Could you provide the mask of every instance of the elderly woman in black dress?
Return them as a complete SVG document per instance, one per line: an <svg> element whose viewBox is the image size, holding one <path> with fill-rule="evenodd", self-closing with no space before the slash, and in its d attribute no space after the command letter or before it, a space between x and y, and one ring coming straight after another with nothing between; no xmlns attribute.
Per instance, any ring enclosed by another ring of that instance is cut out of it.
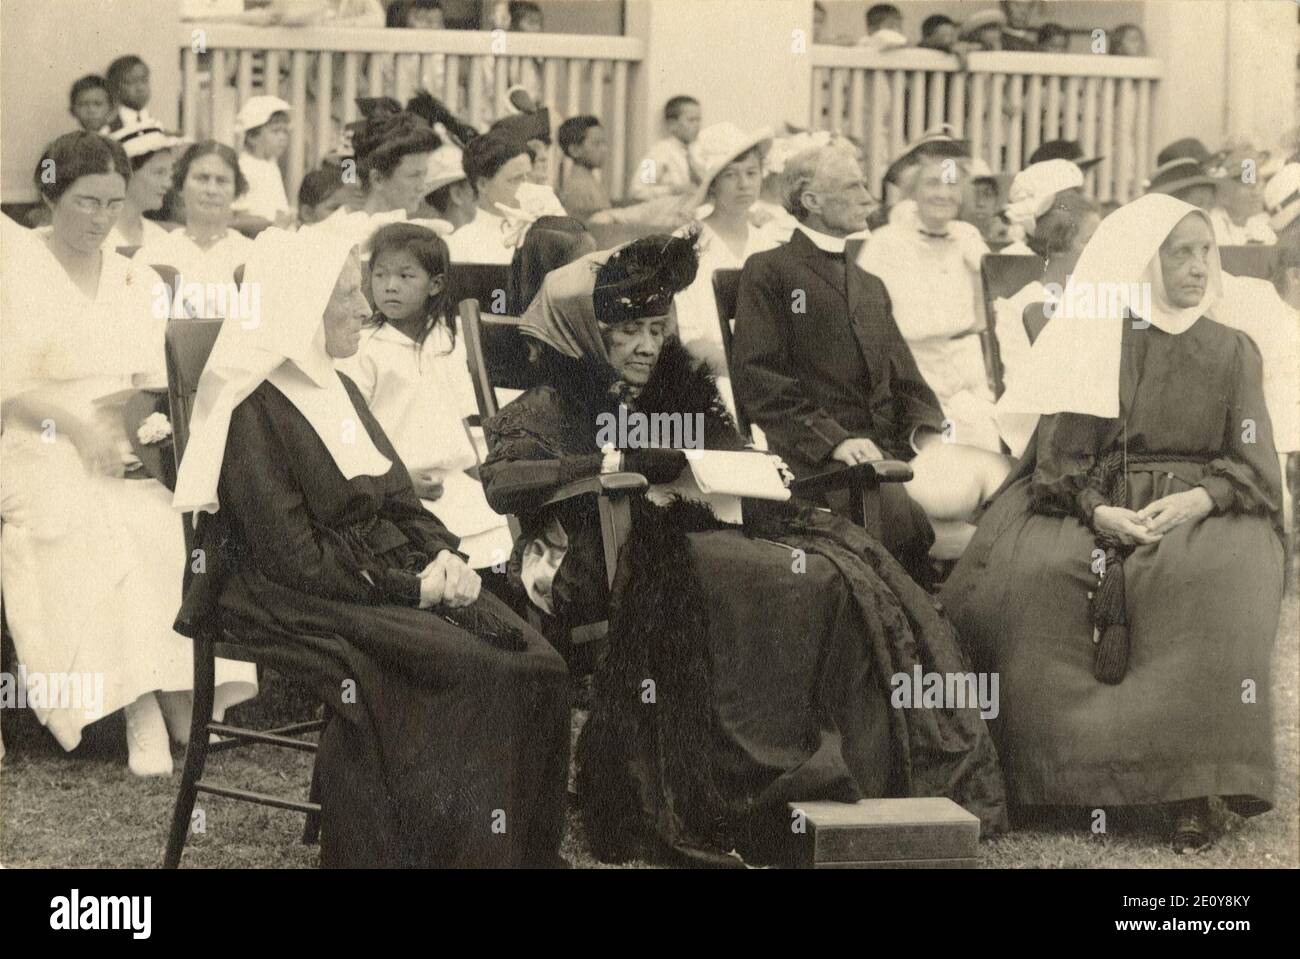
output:
<svg viewBox="0 0 1300 959"><path fill-rule="evenodd" d="M996 829L1003 823L1002 786L995 753L977 709L891 709L890 678L922 664L927 671L966 672L954 633L931 599L866 531L823 511L776 503L746 503L745 531L724 521L726 505L694 501L683 443L684 435L655 447L628 435L602 439L602 424L637 416L699 417L695 446L737 452L743 445L708 370L691 357L674 336L673 296L691 283L697 262L691 238L652 236L611 252L594 253L550 273L522 320L524 333L541 343L540 382L484 424L491 452L482 469L485 491L494 508L519 515L522 529L510 573L532 601L563 626L609 618L609 650L594 675L592 710L578 746L578 796L594 851L604 859L670 855L693 862L736 863L732 849L748 858L772 855L771 841L790 834L786 801L913 795L950 795ZM547 507L546 500L565 482L619 469L642 473L654 486L632 502L632 533L621 554L612 597L607 589L597 508L590 497Z"/></svg>
<svg viewBox="0 0 1300 959"><path fill-rule="evenodd" d="M557 852L564 822L569 729L566 667L556 652L480 585L449 531L419 503L405 467L352 383L333 369L333 360L355 353L368 308L350 241L325 232L291 235L272 229L258 238L244 280L260 286L261 314L248 322L226 322L200 381L192 433L179 473L174 505L201 513L200 542L206 553L206 573L191 578L177 627L185 632L223 624L260 649L267 663L312 685L330 714L317 761L322 793L322 864L328 866L551 866L561 864Z"/></svg>
<svg viewBox="0 0 1300 959"><path fill-rule="evenodd" d="M1013 802L1029 806L1165 805L1171 814L1171 838L1176 851L1198 850L1210 841L1207 797L1221 797L1230 808L1247 816L1270 809L1274 790L1270 666L1283 586L1280 473L1263 392L1261 354L1250 337L1211 318L1222 284L1217 250L1207 215L1173 197L1150 194L1110 214L1086 246L1060 304L1001 403L1002 415L1041 415L1028 452L979 523L978 530L941 596L978 663L1001 674L1002 711L995 725Z"/></svg>

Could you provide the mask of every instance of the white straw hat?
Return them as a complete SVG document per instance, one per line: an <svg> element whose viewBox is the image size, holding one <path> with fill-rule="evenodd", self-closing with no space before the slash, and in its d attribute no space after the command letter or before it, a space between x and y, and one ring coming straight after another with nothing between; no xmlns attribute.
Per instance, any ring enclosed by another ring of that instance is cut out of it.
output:
<svg viewBox="0 0 1300 959"><path fill-rule="evenodd" d="M772 144L773 134L769 127L747 133L731 122L722 122L702 129L689 149L690 163L700 177L701 182L691 202L695 208L707 202L709 187L726 166L751 149L758 147L764 155Z"/></svg>

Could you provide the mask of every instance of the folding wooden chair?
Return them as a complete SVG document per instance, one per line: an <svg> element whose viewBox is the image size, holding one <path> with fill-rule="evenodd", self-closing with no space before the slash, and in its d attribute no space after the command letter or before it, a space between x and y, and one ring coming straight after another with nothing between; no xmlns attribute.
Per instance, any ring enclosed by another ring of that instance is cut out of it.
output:
<svg viewBox="0 0 1300 959"><path fill-rule="evenodd" d="M830 469L795 480L790 487L793 497L820 501L827 492L849 489L850 518L878 539L882 533L880 506L879 484L885 482L905 482L912 479L912 470L908 464L895 460L881 460L852 466L838 465ZM740 270L716 270L713 276L713 287L728 372L734 368L732 352ZM743 437L752 437L752 427L738 396L736 402L737 425Z"/></svg>
<svg viewBox="0 0 1300 959"><path fill-rule="evenodd" d="M994 253L984 255L980 265L981 282L987 325L980 335L989 385L995 397L1000 397L1004 390L1004 370L997 341L994 306L996 299L1010 297L1032 282L1041 279L1045 268L1044 260L1036 255L1007 255Z"/></svg>
<svg viewBox="0 0 1300 959"><path fill-rule="evenodd" d="M313 720L260 731L211 720L215 690L214 674L216 657L258 664L257 652L232 633L214 628L194 639L194 700L189 743L173 815L163 865L168 868L178 867L199 792L307 814L303 843L312 843L318 838L320 809L317 777L314 768L309 802L256 793L202 779L208 754L252 744L267 744L315 754L317 743L297 737L322 730L325 720ZM223 321L217 319L194 319L169 322L166 334L166 356L174 454L178 470L188 438L188 430L199 379ZM196 547L190 513L183 517L187 564ZM208 743L212 734L221 738L217 742Z"/></svg>
<svg viewBox="0 0 1300 959"><path fill-rule="evenodd" d="M517 323L509 319L483 318L477 300L465 298L459 305L461 332L465 340L469 368L481 417L485 419L499 411L496 389L526 389L536 384L530 348ZM548 507L583 496L596 496L601 530L607 582L612 589L619 555L631 531L630 496L647 488L648 482L640 473L620 472L581 479L563 486L542 505ZM608 621L580 624L569 630L569 641L574 647L604 639L608 631ZM535 628L541 628L541 613L530 604L527 615ZM509 522L512 535L516 540L521 533L517 517L511 516Z"/></svg>
<svg viewBox="0 0 1300 959"><path fill-rule="evenodd" d="M1276 245L1248 245L1244 246L1221 246L1219 250L1223 270L1233 276L1250 277L1270 280L1277 262L1279 251Z"/></svg>

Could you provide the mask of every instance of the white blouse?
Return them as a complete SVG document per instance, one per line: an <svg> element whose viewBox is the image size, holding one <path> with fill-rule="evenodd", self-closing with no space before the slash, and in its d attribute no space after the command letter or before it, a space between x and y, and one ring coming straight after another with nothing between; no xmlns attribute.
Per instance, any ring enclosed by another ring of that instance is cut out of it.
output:
<svg viewBox="0 0 1300 959"><path fill-rule="evenodd" d="M462 226L446 238L452 263L511 264L514 248L505 244L505 221L504 217L480 209L476 211L475 219Z"/></svg>
<svg viewBox="0 0 1300 959"><path fill-rule="evenodd" d="M448 331L439 324L420 346L393 326L386 324L364 330L357 354L338 363L338 368L355 382L407 469L417 473L432 472L443 482L443 496L423 505L461 539L460 549L470 557L470 565L476 569L505 562L513 546L506 519L489 507L479 482L463 472L479 463L478 453L463 420L478 411L469 374L463 336L457 336L453 347Z"/></svg>
<svg viewBox="0 0 1300 959"><path fill-rule="evenodd" d="M887 225L873 232L859 256L858 266L882 279L891 300L894 317L926 382L935 393L953 426L955 442L997 451L1001 447L992 413L993 397L989 387L980 338L976 334L985 324L979 277L979 258L990 251L976 228L960 220L950 221L946 237L926 236L912 201L897 204Z"/></svg>
<svg viewBox="0 0 1300 959"><path fill-rule="evenodd" d="M232 229L227 229L223 236L208 248L201 247L192 240L184 228L179 228L141 247L133 259L144 264L170 266L178 271L177 285L181 294L174 299L172 318L209 318L244 317L250 315L253 308L251 298L235 285L234 272L246 262L253 241Z"/></svg>

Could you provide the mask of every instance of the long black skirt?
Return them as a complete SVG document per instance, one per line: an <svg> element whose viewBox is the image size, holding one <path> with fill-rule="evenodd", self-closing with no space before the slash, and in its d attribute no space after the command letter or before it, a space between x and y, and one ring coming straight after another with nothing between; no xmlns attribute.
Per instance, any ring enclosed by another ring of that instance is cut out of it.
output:
<svg viewBox="0 0 1300 959"><path fill-rule="evenodd" d="M242 572L230 580L221 598L222 623L258 647L266 664L310 686L325 703L330 720L322 736L316 766L321 788L321 861L325 867L543 867L559 865L558 848L564 831L569 748L569 695L566 669L560 656L502 602L484 590L477 602L521 631L528 645L523 652L504 651L428 611L391 605L369 606L339 603L284 588L255 572Z"/></svg>

